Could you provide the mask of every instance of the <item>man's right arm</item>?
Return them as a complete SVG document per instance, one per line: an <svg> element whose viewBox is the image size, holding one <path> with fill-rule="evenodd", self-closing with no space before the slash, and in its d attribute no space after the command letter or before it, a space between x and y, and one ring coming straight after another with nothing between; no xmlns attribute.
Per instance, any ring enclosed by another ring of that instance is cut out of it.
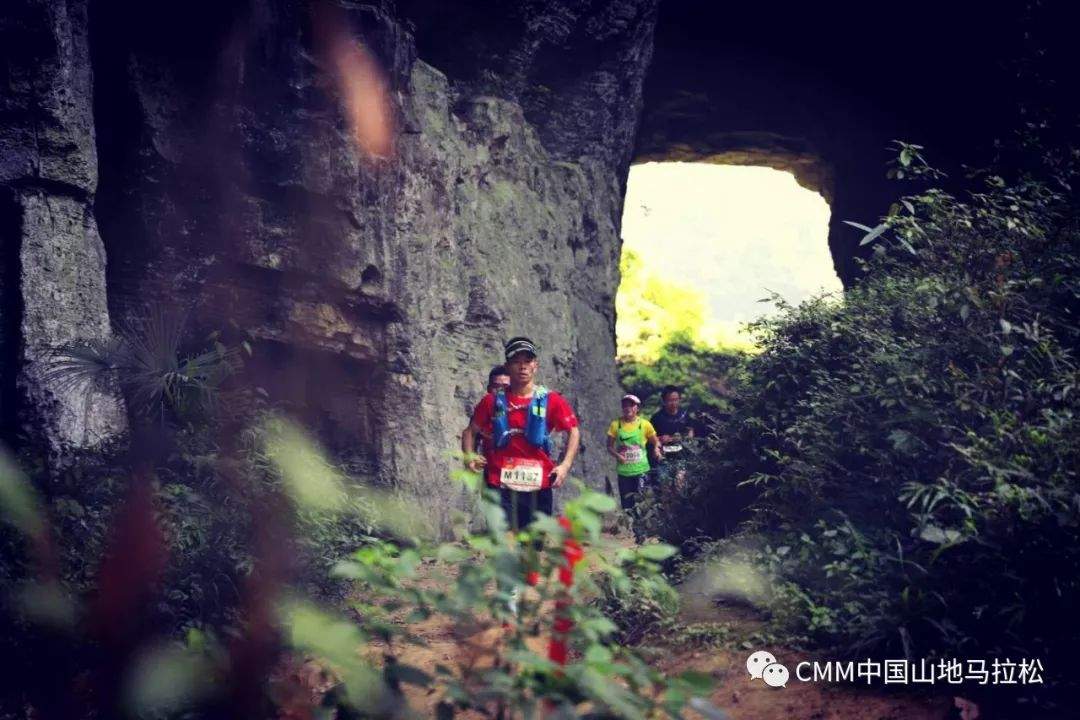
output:
<svg viewBox="0 0 1080 720"><path fill-rule="evenodd" d="M483 457L476 454L475 449L475 442L476 434L481 430L471 420L461 435L461 448L463 453L464 463L466 468L473 472L479 472L486 462Z"/></svg>
<svg viewBox="0 0 1080 720"><path fill-rule="evenodd" d="M489 420L494 402L494 397L489 393L478 403L466 428L462 431L461 442L464 464L471 472L479 472L487 461L476 453L476 437L483 429Z"/></svg>
<svg viewBox="0 0 1080 720"><path fill-rule="evenodd" d="M621 460L620 455L615 451L616 437L609 435L607 438L607 450L610 455L618 460Z"/></svg>

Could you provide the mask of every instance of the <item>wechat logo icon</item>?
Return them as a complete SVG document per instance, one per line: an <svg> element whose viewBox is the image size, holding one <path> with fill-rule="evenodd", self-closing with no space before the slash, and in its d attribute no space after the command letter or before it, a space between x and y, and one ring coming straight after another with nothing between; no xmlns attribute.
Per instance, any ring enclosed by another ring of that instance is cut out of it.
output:
<svg viewBox="0 0 1080 720"><path fill-rule="evenodd" d="M756 651L749 656L746 662L746 667L751 679L760 679L773 688L785 687L789 679L789 672L787 668L778 662L775 656L766 651Z"/></svg>

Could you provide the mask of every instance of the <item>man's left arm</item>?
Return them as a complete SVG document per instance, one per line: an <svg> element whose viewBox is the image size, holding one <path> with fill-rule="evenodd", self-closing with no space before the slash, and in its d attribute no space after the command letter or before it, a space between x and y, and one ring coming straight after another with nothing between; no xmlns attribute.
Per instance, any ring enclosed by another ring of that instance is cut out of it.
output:
<svg viewBox="0 0 1080 720"><path fill-rule="evenodd" d="M552 413L553 427L568 432L568 438L565 452L562 461L553 468L552 486L557 488L564 484L577 453L580 445L580 430L576 416L569 404L561 395L552 395L553 402L549 409Z"/></svg>
<svg viewBox="0 0 1080 720"><path fill-rule="evenodd" d="M556 488L560 487L565 481L568 476L570 468L578 451L580 442L580 431L579 426L575 425L568 430L568 439L565 453L562 462L557 465L553 470L554 478L551 485Z"/></svg>

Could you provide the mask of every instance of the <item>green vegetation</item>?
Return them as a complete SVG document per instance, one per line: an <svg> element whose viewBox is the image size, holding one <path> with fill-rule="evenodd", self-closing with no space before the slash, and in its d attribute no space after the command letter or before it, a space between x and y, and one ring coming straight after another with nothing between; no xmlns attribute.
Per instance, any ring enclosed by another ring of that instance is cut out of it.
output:
<svg viewBox="0 0 1080 720"><path fill-rule="evenodd" d="M57 388L75 387L85 383L96 383L119 388L123 393L127 406L140 420L161 423L169 419L183 419L187 414L197 418L209 410L218 397L222 384L239 366L242 348L250 354L250 343L242 339L240 347L228 348L216 339L220 333L214 333L200 352L187 353L183 343L184 319L180 314L158 307L132 321L106 340L79 341L68 344L55 350L47 375Z"/></svg>
<svg viewBox="0 0 1080 720"><path fill-rule="evenodd" d="M666 538L700 550L706 563L743 560L769 581L773 593L761 601L772 613L773 627L792 640L880 657L1040 658L1045 667L1069 667L1080 626L1072 609L1080 602L1080 417L1077 356L1080 306L1080 238L1070 166L1076 154L1046 154L1051 169L1011 181L989 173L967 200L933 187L904 196L880 226L864 228L864 244L873 247L864 278L840 302L816 298L753 324L762 352L750 359L731 414L700 456L688 486L664 499L668 523L657 528ZM900 144L894 176L934 181L938 175L925 164L919 146ZM740 506L750 506L751 521L735 535L695 546L689 538L727 536ZM1060 673L1047 673L1048 684L1073 682Z"/></svg>
<svg viewBox="0 0 1080 720"><path fill-rule="evenodd" d="M713 418L723 415L730 410L727 398L737 382L746 356L745 349L716 346L703 339L709 330L706 326L707 309L701 293L664 279L649 270L632 250L624 249L620 263L621 281L617 298L618 371L622 388L643 398L642 414L648 416L660 408L659 390L666 385L673 384L684 387L684 399L694 411Z"/></svg>
<svg viewBox="0 0 1080 720"><path fill-rule="evenodd" d="M408 702L405 686L421 686L441 719L466 710L493 717L525 717L548 707L562 716L679 717L688 703L712 718L724 717L704 700L711 679L693 671L665 678L624 643L640 637L640 628L671 620L678 599L659 569L677 550L663 544L623 550L600 538L601 515L614 509L613 499L583 488L560 521L545 517L514 537L507 532L497 496L487 490L481 503L487 530L440 544L410 499L360 483L327 457L306 431L269 408L264 395L227 382L234 354L211 337L212 349L183 356L179 325L160 317L135 327L107 346L66 348L58 358L55 378L73 382L117 381L140 419L139 448L113 448L79 457L46 483L44 467L28 454L17 463L0 454L0 578L6 606L0 649L21 661L7 673L0 714L28 707L52 717L261 717L280 716L401 717ZM427 645L414 624L437 617L462 644L455 661L411 666L408 652ZM493 661L481 670L468 663L467 638L510 624L488 651ZM567 663L555 663L538 647L559 628ZM309 664L319 668L317 687L295 680ZM565 583L569 556L585 559L570 584ZM476 494L481 478L461 472ZM511 590L521 597L516 612L508 606Z"/></svg>
<svg viewBox="0 0 1080 720"><path fill-rule="evenodd" d="M694 671L666 678L619 641L647 612L655 619L671 617L677 597L660 574L660 563L677 552L671 545L618 548L601 537L602 514L615 509L613 499L583 488L560 521L545 516L517 535L508 534L496 494L486 491L482 505L488 529L444 544L425 536L410 507L394 497L353 485L296 426L271 416L246 437L255 443L245 474L258 484L245 504L235 493L211 498L206 485L172 478L181 466L167 465L152 493L160 514L142 502L135 485L122 498L114 483L100 485L110 494L84 506L66 495L43 502L16 466L5 466L0 487L14 532L2 535L5 545L26 562L5 565L4 589L22 599L3 638L7 651L24 659L4 705L37 707L49 712L138 717L236 717L297 711L398 718L406 701L404 685L424 687L441 719L467 709L491 717L531 716L545 706L571 718L600 712L624 718L679 717L687 702L711 717L723 717L704 700L713 683ZM300 551L301 566L317 571L334 547L353 546L332 560L334 583L354 586L347 594L310 593L284 573L294 538L318 546L316 555ZM444 664L421 668L408 663L408 649L427 645L413 624L443 617L462 650ZM273 669L282 650L321 666L326 685L298 707ZM466 637L510 624L489 650L493 664L474 667ZM93 583L53 571L43 559L56 539L70 569L99 568ZM570 655L565 665L550 660L535 644L557 635ZM156 514L164 534L159 547L151 531ZM90 701L68 682L82 676ZM567 582L568 557L583 563ZM459 474L479 493L479 475ZM50 505L60 522L51 528L44 511ZM520 595L519 608L511 611L510 592ZM255 513L273 507L278 516Z"/></svg>
<svg viewBox="0 0 1080 720"><path fill-rule="evenodd" d="M677 334L687 337L699 337L704 326L707 312L704 298L701 293L661 278L647 268L637 254L624 248L620 262L621 281L616 300L618 351L620 357L630 357L647 362L655 360L666 341Z"/></svg>
<svg viewBox="0 0 1080 720"><path fill-rule="evenodd" d="M543 517L515 536L509 535L495 494L487 491L483 505L488 530L461 542L403 547L394 543L374 543L359 550L336 568L336 574L357 581L361 599L354 604L362 633L386 643L384 670L390 687L405 681L437 694L440 718L467 709L490 717L533 716L545 707L572 717L598 712L624 718L679 717L686 702L697 696L697 709L709 709L701 698L713 685L708 677L691 671L668 679L649 667L634 651L615 641L621 632L634 631L638 623L619 624L615 620L638 620L642 611L669 617L677 601L674 592L659 573L659 564L677 551L667 545L648 545L633 549L617 548L601 537L601 514L615 509L612 498L581 487L581 495L566 505L564 521ZM510 624L504 639L493 647L493 666L479 671L467 652L460 652L449 665L437 665L433 674L403 662L397 655L411 644L423 644L406 623L426 621L434 616L452 617L454 627L479 632L503 620ZM526 642L549 638L560 625L566 629L561 639L575 651L564 666L536 653ZM452 585L429 589L417 579L424 566L438 564L459 568ZM567 556L586 557L589 571L578 570L567 584ZM519 595L518 608L512 611L508 602L512 592ZM466 479L475 485L480 478L473 476Z"/></svg>

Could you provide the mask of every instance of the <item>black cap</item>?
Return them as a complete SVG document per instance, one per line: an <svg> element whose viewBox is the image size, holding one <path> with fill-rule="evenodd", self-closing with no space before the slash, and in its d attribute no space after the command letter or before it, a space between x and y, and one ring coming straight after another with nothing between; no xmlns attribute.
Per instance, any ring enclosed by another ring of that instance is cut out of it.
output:
<svg viewBox="0 0 1080 720"><path fill-rule="evenodd" d="M534 343L528 337L519 336L512 338L506 342L504 351L506 360L510 360L515 355L520 352L529 352L534 357L538 356L537 349Z"/></svg>

